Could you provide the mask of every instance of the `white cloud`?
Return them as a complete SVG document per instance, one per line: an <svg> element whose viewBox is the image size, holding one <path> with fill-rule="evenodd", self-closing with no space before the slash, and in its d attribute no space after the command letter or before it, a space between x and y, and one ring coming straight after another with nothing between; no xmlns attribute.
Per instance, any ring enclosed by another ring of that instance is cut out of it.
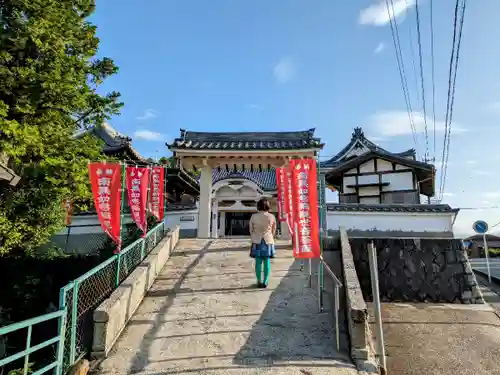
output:
<svg viewBox="0 0 500 375"><path fill-rule="evenodd" d="M283 58L274 68L273 72L274 76L278 83L283 84L288 82L293 79L296 75L297 70L295 62L290 58Z"/></svg>
<svg viewBox="0 0 500 375"><path fill-rule="evenodd" d="M452 193L443 193L442 195L445 197L452 197L456 196L456 194Z"/></svg>
<svg viewBox="0 0 500 375"><path fill-rule="evenodd" d="M383 111L375 114L369 118L368 123L369 127L376 131L379 135L387 137L412 135L412 129L410 125L410 121L408 116L408 112L404 111ZM423 114L419 112L413 112L413 121L417 133L424 133L425 127L425 120ZM454 121L451 126L451 135L465 132L467 130ZM444 121L436 121L436 132L443 133L445 128ZM427 115L427 120L428 132L433 131L433 120Z"/></svg>
<svg viewBox="0 0 500 375"><path fill-rule="evenodd" d="M150 120L157 117L159 113L156 111L152 109L146 109L142 115L135 118L140 121L145 121Z"/></svg>
<svg viewBox="0 0 500 375"><path fill-rule="evenodd" d="M248 109L256 111L260 111L259 112L264 110L264 107L262 105L256 104L248 104L247 107Z"/></svg>
<svg viewBox="0 0 500 375"><path fill-rule="evenodd" d="M160 133L145 129L141 130L138 130L134 132L134 137L137 139L145 140L150 141L160 141L164 140L165 136Z"/></svg>
<svg viewBox="0 0 500 375"><path fill-rule="evenodd" d="M387 4L385 0L379 0L379 2L361 10L359 15L358 22L363 25L382 26L388 24L391 19L401 20L410 8L415 4L415 0L394 0L390 2L389 11L388 13Z"/></svg>
<svg viewBox="0 0 500 375"><path fill-rule="evenodd" d="M385 43L381 42L381 44L380 42L374 51L375 54L378 54L382 52L386 47Z"/></svg>
<svg viewBox="0 0 500 375"><path fill-rule="evenodd" d="M491 199L496 198L500 198L500 191L495 191L497 192L487 192L483 194L483 197L486 198Z"/></svg>
<svg viewBox="0 0 500 375"><path fill-rule="evenodd" d="M491 174L491 172L483 170L474 170L473 172L474 174L486 176Z"/></svg>
<svg viewBox="0 0 500 375"><path fill-rule="evenodd" d="M473 165L477 164L477 161L473 160L468 160L465 162L469 165Z"/></svg>

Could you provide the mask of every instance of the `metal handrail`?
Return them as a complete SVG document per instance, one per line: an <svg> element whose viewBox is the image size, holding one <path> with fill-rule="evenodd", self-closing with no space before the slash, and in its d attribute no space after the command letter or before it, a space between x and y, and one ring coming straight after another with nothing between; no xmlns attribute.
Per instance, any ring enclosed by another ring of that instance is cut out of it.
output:
<svg viewBox="0 0 500 375"><path fill-rule="evenodd" d="M333 308L334 314L335 326L336 344L337 350L340 350L340 342L339 321L340 301L339 294L339 290L343 285L341 281L339 280L331 269L326 263L322 255L320 255L319 260L319 267L323 266L334 282L334 304ZM318 271L318 287L319 311L322 313L323 309L322 301L323 301L322 295L323 291L322 291L320 282L319 278L320 274Z"/></svg>
<svg viewBox="0 0 500 375"><path fill-rule="evenodd" d="M340 340L339 323L340 301L340 296L339 289L343 287L343 284L334 273L325 261L322 255L319 257L318 270L318 280L317 284L318 300L318 308L320 313L323 312L323 297L322 299L323 292L320 279L321 275L320 270L322 266L331 277L334 283L334 304L333 308L334 314L335 324L336 344L337 350L340 350ZM309 267L308 271L309 275L309 287L312 287L312 263L310 258L309 260ZM303 262L301 259L301 265L300 270L303 271Z"/></svg>

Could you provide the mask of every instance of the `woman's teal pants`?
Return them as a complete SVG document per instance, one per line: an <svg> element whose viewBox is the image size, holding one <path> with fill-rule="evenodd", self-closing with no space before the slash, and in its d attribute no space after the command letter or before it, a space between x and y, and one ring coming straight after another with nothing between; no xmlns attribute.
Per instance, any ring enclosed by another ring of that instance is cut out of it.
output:
<svg viewBox="0 0 500 375"><path fill-rule="evenodd" d="M255 260L255 271L258 283L262 283L266 285L268 285L270 274L270 268L271 264L270 259L269 257L256 257ZM262 269L264 274L264 278L262 281Z"/></svg>

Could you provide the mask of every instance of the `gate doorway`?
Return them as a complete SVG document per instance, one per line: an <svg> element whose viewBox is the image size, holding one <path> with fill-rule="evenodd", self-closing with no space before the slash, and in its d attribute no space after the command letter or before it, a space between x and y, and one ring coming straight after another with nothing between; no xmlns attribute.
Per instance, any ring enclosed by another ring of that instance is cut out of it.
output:
<svg viewBox="0 0 500 375"><path fill-rule="evenodd" d="M225 236L249 236L250 233L249 228L249 222L253 212L226 212L225 217Z"/></svg>

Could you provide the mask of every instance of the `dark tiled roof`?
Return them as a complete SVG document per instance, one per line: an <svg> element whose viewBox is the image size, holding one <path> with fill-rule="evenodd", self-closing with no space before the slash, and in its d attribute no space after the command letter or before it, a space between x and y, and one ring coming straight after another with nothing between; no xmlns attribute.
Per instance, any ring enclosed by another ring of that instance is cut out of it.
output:
<svg viewBox="0 0 500 375"><path fill-rule="evenodd" d="M367 204L345 203L329 203L327 206L327 211L342 211L371 212L423 212L421 213L430 212L458 212L460 209L454 209L446 204L374 204Z"/></svg>
<svg viewBox="0 0 500 375"><path fill-rule="evenodd" d="M93 126L86 130L78 133L74 136L77 138L90 133L95 135L104 142L102 150L105 155L114 155L123 152L128 152L133 159L147 164L147 159L140 155L131 144L132 140L130 137L121 134L110 125L106 123L98 126Z"/></svg>
<svg viewBox="0 0 500 375"><path fill-rule="evenodd" d="M483 241L483 234L478 234L471 236L464 239L464 241ZM489 234L486 234L486 237L487 241L500 241L500 237L498 236L493 235Z"/></svg>
<svg viewBox="0 0 500 375"><path fill-rule="evenodd" d="M358 127L359 128L355 128L350 141L341 151L332 158L326 161L321 162L320 165L321 168L332 168L337 166L345 161L343 157L346 152L348 151L357 143L356 147L365 147L371 151L376 151L380 153L385 154L397 156L404 158L415 158L415 150L411 149L398 153L392 153L378 146L374 143L365 137L362 129Z"/></svg>
<svg viewBox="0 0 500 375"><path fill-rule="evenodd" d="M310 129L306 131L284 132L228 132L224 133L208 132L194 132L181 129L181 137L174 139L173 144L166 144L171 150L180 149L211 150L286 150L323 148L319 138L314 137L314 133L315 129Z"/></svg>
<svg viewBox="0 0 500 375"><path fill-rule="evenodd" d="M214 169L212 179L214 183L226 179L239 179L247 179L253 182L263 190L266 191L274 191L277 189L276 182L276 173L275 169L272 169L264 171L228 171L224 169Z"/></svg>

